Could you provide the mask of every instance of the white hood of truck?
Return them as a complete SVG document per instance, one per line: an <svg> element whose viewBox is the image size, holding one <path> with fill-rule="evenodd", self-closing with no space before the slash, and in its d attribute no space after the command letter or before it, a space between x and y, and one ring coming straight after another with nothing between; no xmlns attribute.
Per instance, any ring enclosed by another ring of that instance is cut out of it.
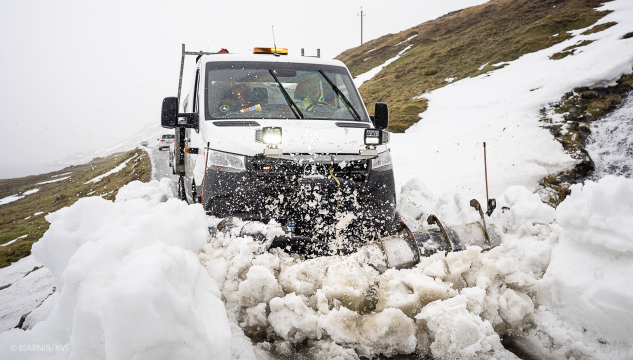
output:
<svg viewBox="0 0 633 360"><path fill-rule="evenodd" d="M215 126L212 120L207 120L202 128L204 141L210 143L210 149L242 155L253 156L263 153L267 145L255 141L256 130L271 126L282 127L282 142L280 146L284 153L301 154L359 154L360 149L365 149L364 140L364 128L350 128L338 127L335 123L353 123L354 121L308 120L247 120L256 121L261 125L256 127L236 126ZM378 146L378 152L386 151L386 146Z"/></svg>

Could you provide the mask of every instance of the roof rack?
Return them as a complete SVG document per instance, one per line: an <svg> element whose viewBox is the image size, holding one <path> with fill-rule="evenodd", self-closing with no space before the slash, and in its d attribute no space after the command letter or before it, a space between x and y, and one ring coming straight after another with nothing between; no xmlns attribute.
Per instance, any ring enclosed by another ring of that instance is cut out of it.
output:
<svg viewBox="0 0 633 360"><path fill-rule="evenodd" d="M185 44L182 44L182 51L181 62L180 73L178 91L178 101L180 105L180 102L181 90L184 65L185 55L193 55L197 56L208 55L217 54L217 52L206 52L200 51L196 52L188 51L185 50Z"/></svg>
<svg viewBox="0 0 633 360"><path fill-rule="evenodd" d="M304 53L304 48L301 48L301 56L304 57L313 57L320 58L320 48L317 49L317 55L315 56L306 56Z"/></svg>

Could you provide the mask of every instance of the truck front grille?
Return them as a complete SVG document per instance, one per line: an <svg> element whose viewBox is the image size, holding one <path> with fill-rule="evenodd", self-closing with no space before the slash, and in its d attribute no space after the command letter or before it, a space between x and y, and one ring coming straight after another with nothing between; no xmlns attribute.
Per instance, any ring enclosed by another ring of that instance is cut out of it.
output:
<svg viewBox="0 0 633 360"><path fill-rule="evenodd" d="M250 159L246 166L256 182L263 190L290 191L296 189L302 179L319 178L325 179L330 177L330 164L314 164L306 163L300 164L299 162L290 160L265 158L262 156L257 156ZM346 180L345 182L360 185L366 181L369 173L369 160L353 160L344 164L344 166L335 163L332 167L333 174L340 180Z"/></svg>

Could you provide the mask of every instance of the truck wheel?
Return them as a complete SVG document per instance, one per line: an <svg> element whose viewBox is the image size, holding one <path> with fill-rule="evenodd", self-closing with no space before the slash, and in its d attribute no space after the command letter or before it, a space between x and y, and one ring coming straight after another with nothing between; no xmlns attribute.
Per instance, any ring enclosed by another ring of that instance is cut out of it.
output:
<svg viewBox="0 0 633 360"><path fill-rule="evenodd" d="M187 202L186 193L184 182L184 180L183 176L181 176L179 177L178 186L178 198L181 200Z"/></svg>
<svg viewBox="0 0 633 360"><path fill-rule="evenodd" d="M191 192L192 196L192 200L195 204L196 203L198 202L197 197L197 192L195 183L195 179L193 179L192 182Z"/></svg>

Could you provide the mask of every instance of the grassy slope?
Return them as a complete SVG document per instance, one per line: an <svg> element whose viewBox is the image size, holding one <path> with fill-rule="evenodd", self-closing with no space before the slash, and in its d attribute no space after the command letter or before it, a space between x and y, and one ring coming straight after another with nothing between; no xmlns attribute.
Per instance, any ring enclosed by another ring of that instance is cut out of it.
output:
<svg viewBox="0 0 633 360"><path fill-rule="evenodd" d="M420 119L417 115L427 109L427 100L413 98L448 84L444 79L472 77L494 70L493 64L514 60L522 55L550 47L571 37L566 31L588 27L607 14L593 9L608 1L598 0L494 0L488 3L448 14L438 19L424 23L396 34L390 34L344 52L336 57L347 65L354 76L361 74L385 62L409 45L414 45L402 57L388 66L372 79L361 86L360 91L368 108L373 112L373 104L379 100L390 105L391 120L390 131L402 132ZM416 34L418 35L406 43L397 44ZM596 27L595 31L604 30L604 26Z"/></svg>
<svg viewBox="0 0 633 360"><path fill-rule="evenodd" d="M56 172L13 179L0 180L0 198L25 192L32 189L40 189L37 193L25 197L19 200L0 206L0 245L24 235L29 235L9 245L0 247L0 269L30 254L32 244L40 239L48 228L50 224L44 218L47 214L71 205L82 197L93 196L100 196L113 201L119 188L133 180L150 181L151 167L149 156L143 149L137 149L124 153L120 153L104 158L98 158L86 164L67 168ZM110 170L126 160L136 156L122 170L103 179L95 184L86 182ZM56 178L71 177L62 181L40 185L38 183L55 179L51 176L70 173ZM43 214L33 216L37 212L43 212ZM57 196L61 197L54 202Z"/></svg>

